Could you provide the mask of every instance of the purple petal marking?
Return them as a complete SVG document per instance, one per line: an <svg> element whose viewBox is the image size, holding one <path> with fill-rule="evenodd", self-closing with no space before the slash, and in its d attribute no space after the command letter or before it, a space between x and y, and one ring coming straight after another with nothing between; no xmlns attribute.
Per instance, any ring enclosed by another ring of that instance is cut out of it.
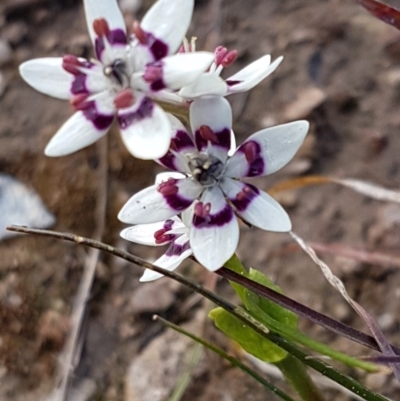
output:
<svg viewBox="0 0 400 401"><path fill-rule="evenodd" d="M171 141L170 149L171 149L177 152L180 152L185 149L190 148L194 148L193 142L190 136L186 132L182 130L178 130L175 134ZM166 155L159 159L159 162L166 167L172 170L178 170L175 164L176 156L169 150Z"/></svg>
<svg viewBox="0 0 400 401"><path fill-rule="evenodd" d="M153 56L155 60L159 60L167 56L169 52L169 48L167 44L161 40L156 38L155 36L148 32L142 31L145 36L145 41L144 39L145 44L149 49L153 55Z"/></svg>
<svg viewBox="0 0 400 401"><path fill-rule="evenodd" d="M210 137L210 143L211 141L213 145L221 147L228 150L230 149L231 139L231 134L230 129L226 128L224 128L224 129L218 132L214 132L213 135L214 140L213 141ZM195 138L196 146L198 150L202 150L205 148L207 148L208 140L201 135L200 130L196 130L195 134Z"/></svg>
<svg viewBox="0 0 400 401"><path fill-rule="evenodd" d="M190 249L190 245L189 241L188 241L183 244L184 245L176 244L174 241L167 250L165 254L165 255L170 257L175 256L179 256L187 250Z"/></svg>
<svg viewBox="0 0 400 401"><path fill-rule="evenodd" d="M245 184L245 185L242 190L238 193L234 199L230 199L231 202L235 207L238 212L242 212L246 210L251 203L253 199L254 199L258 196L260 192L258 188L250 184Z"/></svg>
<svg viewBox="0 0 400 401"><path fill-rule="evenodd" d="M193 225L198 228L203 228L215 226L220 227L230 222L234 217L232 209L227 203L224 208L215 214L211 214L211 213L204 217L196 214L194 214L193 221Z"/></svg>
<svg viewBox="0 0 400 401"><path fill-rule="evenodd" d="M252 177L259 176L263 174L265 170L265 162L262 156L262 151L261 147L259 143L255 141L247 141L241 145L237 151L245 154L249 165L248 168L248 172L245 177ZM255 153L248 157L246 150L246 146L250 145Z"/></svg>
<svg viewBox="0 0 400 401"><path fill-rule="evenodd" d="M159 159L159 162L164 166L169 169L174 170L176 171L177 169L175 165L175 160L176 158L174 154L170 151L169 150L166 154L166 155Z"/></svg>
<svg viewBox="0 0 400 401"><path fill-rule="evenodd" d="M193 148L194 144L191 137L186 132L182 130L178 130L175 134L171 141L173 146L175 150L179 152L186 148Z"/></svg>
<svg viewBox="0 0 400 401"><path fill-rule="evenodd" d="M173 209L179 212L186 210L193 202L193 200L187 199L181 196L177 193L178 194L164 195L163 196L167 204Z"/></svg>
<svg viewBox="0 0 400 401"><path fill-rule="evenodd" d="M127 44L127 40L126 33L121 29L113 29L115 30L110 30L108 34L107 32L106 38L110 45L125 45ZM101 56L105 48L104 39L103 37L96 37L95 42L95 52L98 59L101 60Z"/></svg>
<svg viewBox="0 0 400 401"><path fill-rule="evenodd" d="M80 94L88 94L90 93L86 85L86 79L87 75L82 73L80 74L75 76L71 86L71 93L75 95Z"/></svg>
<svg viewBox="0 0 400 401"><path fill-rule="evenodd" d="M92 122L95 127L99 130L101 131L106 129L110 127L114 118L114 115L106 115L102 114L97 110L96 105L94 101L89 101L91 102L87 102L82 110L82 112L87 119Z"/></svg>
<svg viewBox="0 0 400 401"><path fill-rule="evenodd" d="M227 80L225 81L228 86L233 86L243 82L244 81L236 80Z"/></svg>
<svg viewBox="0 0 400 401"><path fill-rule="evenodd" d="M151 118L152 114L153 114L154 104L150 98L144 97L136 111L130 112L123 114L122 113L118 115L118 120L119 126L123 129L127 128L136 122L147 118Z"/></svg>
<svg viewBox="0 0 400 401"><path fill-rule="evenodd" d="M156 61L151 63L147 64L143 77L146 82L150 83L150 89L154 91L158 91L166 88L166 85L163 79L163 65L162 61Z"/></svg>
<svg viewBox="0 0 400 401"><path fill-rule="evenodd" d="M163 80L161 79L159 79L151 83L150 87L152 91L159 91L166 88L166 86Z"/></svg>
<svg viewBox="0 0 400 401"><path fill-rule="evenodd" d="M177 239L178 236L175 234L166 234L166 232L171 230L175 222L173 220L169 219L165 221L162 229L158 230L154 233L154 236L156 244L159 244L171 242Z"/></svg>

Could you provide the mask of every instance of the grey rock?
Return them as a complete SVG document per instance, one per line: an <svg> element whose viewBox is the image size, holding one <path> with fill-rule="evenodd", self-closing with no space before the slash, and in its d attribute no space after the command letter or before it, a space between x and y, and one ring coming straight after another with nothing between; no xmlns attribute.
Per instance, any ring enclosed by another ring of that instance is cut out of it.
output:
<svg viewBox="0 0 400 401"><path fill-rule="evenodd" d="M55 224L56 218L47 209L40 198L34 190L28 188L23 184L6 174L0 174L0 240L17 235L6 230L7 225L13 224L30 226L37 228L45 228Z"/></svg>

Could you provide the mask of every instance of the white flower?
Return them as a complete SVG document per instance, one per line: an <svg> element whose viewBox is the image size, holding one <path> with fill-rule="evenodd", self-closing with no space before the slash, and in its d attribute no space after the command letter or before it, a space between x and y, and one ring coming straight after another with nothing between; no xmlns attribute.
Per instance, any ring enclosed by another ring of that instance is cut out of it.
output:
<svg viewBox="0 0 400 401"><path fill-rule="evenodd" d="M230 94L238 93L250 90L273 72L283 60L282 56L278 58L271 64L271 55L266 55L257 60L224 81L220 76L223 69L233 63L237 56L236 50L230 51L220 45L214 52L215 58L208 72L204 73L195 81L191 84L182 88L179 93L180 96L187 99L195 99L202 96L212 95L219 96L226 96Z"/></svg>
<svg viewBox="0 0 400 401"><path fill-rule="evenodd" d="M133 155L145 159L159 158L167 152L169 146L171 128L166 113L151 100L151 95L166 89L175 91L192 82L209 67L213 58L211 53L201 52L182 55L171 55L177 51L191 20L194 0L159 0L146 14L141 24L135 23L132 37L128 38L123 17L120 11L116 0L84 0L86 18L89 31L98 60L87 60L69 55L59 58L44 58L27 61L20 66L20 72L25 81L38 91L60 99L69 99L77 111L58 131L47 146L45 152L49 156L63 156L81 149L93 143L106 134L116 115L124 143Z"/></svg>
<svg viewBox="0 0 400 401"><path fill-rule="evenodd" d="M121 221L132 224L148 224L169 219L183 212L193 205L189 238L192 251L197 260L211 271L218 270L232 255L236 249L239 237L239 227L235 214L248 223L264 230L283 232L291 230L291 222L285 211L273 198L251 185L239 180L245 177L252 177L272 174L287 164L292 158L302 143L309 128L308 121L298 121L262 130L249 137L230 158L228 154L231 138L232 113L228 102L224 98L217 96L197 99L191 104L190 111L191 129L194 135L194 142L184 127L175 117L170 116L174 132L169 152L159 160L161 164L170 169L184 174L184 178L170 178L166 181L143 190L133 196L121 210L118 217Z"/></svg>
<svg viewBox="0 0 400 401"><path fill-rule="evenodd" d="M161 222L146 224L141 224L124 229L120 235L125 239L140 244L151 246L161 246L169 244L167 251L158 259L153 264L164 269L171 271L175 270L181 263L193 253L190 247L189 238L190 223L191 213L189 209L182 213L182 219L176 216ZM174 172L159 173L156 177L155 184L158 185L166 181L170 178L180 178L184 177L182 174ZM163 277L163 275L147 268L139 281L144 282L153 281L159 278Z"/></svg>

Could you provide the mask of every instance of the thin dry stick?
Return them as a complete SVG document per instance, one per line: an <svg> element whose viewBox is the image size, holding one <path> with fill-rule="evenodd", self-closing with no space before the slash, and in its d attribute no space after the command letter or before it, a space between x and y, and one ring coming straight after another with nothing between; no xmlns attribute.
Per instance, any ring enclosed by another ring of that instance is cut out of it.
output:
<svg viewBox="0 0 400 401"><path fill-rule="evenodd" d="M342 281L336 276L332 272L328 265L320 259L318 257L312 248L306 244L304 240L292 232L290 232L291 236L310 257L321 270L328 282L337 290L338 290L343 297L365 322L373 335L382 353L386 356L396 356L395 351L386 339L381 329L373 317L360 305L350 297ZM395 363L389 363L396 378L400 383L400 365Z"/></svg>
<svg viewBox="0 0 400 401"><path fill-rule="evenodd" d="M326 253L344 257L373 265L377 265L388 268L400 268L400 256L394 255L389 254L381 252L371 252L361 248L351 247L338 243L329 243L327 244L315 242L309 242L309 246L310 246L316 251L322 253Z"/></svg>
<svg viewBox="0 0 400 401"><path fill-rule="evenodd" d="M277 335L270 333L268 329L262 324L256 320L243 309L218 296L217 294L210 292L200 285L189 280L180 275L156 266L136 256L107 244L91 239L72 234L38 229L33 229L21 226L8 226L7 229L14 232L33 234L61 239L84 245L104 251L138 265L164 275L203 295L217 305L222 307L228 312L232 314L257 332L269 339L277 345L290 353L296 358L317 371L342 385L365 399L376 400L388 400L378 394L367 389L358 382L345 374L342 373L318 359L312 359L299 348ZM367 336L370 340L376 344L376 340L373 337ZM376 350L380 349L375 344ZM353 338L357 341L357 337Z"/></svg>
<svg viewBox="0 0 400 401"><path fill-rule="evenodd" d="M77 293L72 312L70 333L65 347L60 357L60 362L58 375L57 386L51 396L52 401L64 401L68 399L69 388L71 377L80 360L80 353L84 339L84 333L82 326L87 303L94 279L96 268L101 250L92 248L90 250L85 263L83 274ZM93 236L96 240L101 240L105 227L108 185L108 145L106 137L99 141L97 146L98 150L99 164L98 175L97 179L98 185L97 203L95 213L97 226Z"/></svg>

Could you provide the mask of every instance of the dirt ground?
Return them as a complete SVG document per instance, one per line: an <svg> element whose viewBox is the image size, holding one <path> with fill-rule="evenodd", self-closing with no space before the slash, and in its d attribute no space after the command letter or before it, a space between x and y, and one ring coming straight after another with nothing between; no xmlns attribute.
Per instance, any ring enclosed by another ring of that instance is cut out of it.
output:
<svg viewBox="0 0 400 401"><path fill-rule="evenodd" d="M400 184L400 32L375 19L352 0L197 0L190 35L198 36L198 48L209 48L220 36L223 45L240 53L231 73L266 53L286 57L275 73L249 93L232 97L238 143L260 128L305 117L313 124L308 139L293 162L276 175L255 181L264 190L285 179L308 174L358 178L394 189ZM118 237L123 225L116 220L118 211L129 196L148 185L161 168L153 163L136 160L127 153L115 128L108 136L108 178L100 174L101 157L100 146L94 145L71 156L55 159L44 157L43 149L56 130L73 112L68 104L36 93L20 79L17 68L20 63L31 58L72 54L91 57L92 51L80 0L0 0L0 40L11 45L11 54L0 53L1 92L0 96L0 172L9 174L37 191L58 222L53 229L92 236L100 223L95 208L102 182L107 179L107 213L103 240L149 259L155 258L160 250L128 244ZM152 321L152 314L157 313L179 324L186 324L199 334L204 333L225 349L234 349L204 318L207 306L185 289L164 279L152 284L139 284L141 269L105 255L101 255L91 296L88 302L87 334L81 361L74 378L74 400L165 400L180 377L179 362L192 352L190 343ZM87 256L87 250L68 243L33 237L14 237L0 242L0 401L41 401L53 386L58 354L64 346L72 304ZM368 199L334 184L281 193L277 196L292 218L294 231L305 239L322 243L337 243L400 256L400 206ZM291 245L290 235L269 233L243 227L238 254L246 265L255 267L270 275L290 297L366 332L364 324L329 285L308 257ZM325 259L344 282L351 296L377 318L389 340L400 347L400 274L398 268L362 263L336 255L323 255ZM273 399L258 383L207 352L193 374L193 380L182 401L255 400ZM400 386L391 375L352 373L371 388L394 400L400 400ZM371 352L305 322L300 322L303 331L357 357ZM206 280L205 271L188 261L180 270L200 282ZM324 390L327 400L351 400L340 391ZM217 283L217 293L235 300L226 282ZM152 2L144 1L135 16L140 18ZM127 23L134 21L133 13L125 12Z"/></svg>

